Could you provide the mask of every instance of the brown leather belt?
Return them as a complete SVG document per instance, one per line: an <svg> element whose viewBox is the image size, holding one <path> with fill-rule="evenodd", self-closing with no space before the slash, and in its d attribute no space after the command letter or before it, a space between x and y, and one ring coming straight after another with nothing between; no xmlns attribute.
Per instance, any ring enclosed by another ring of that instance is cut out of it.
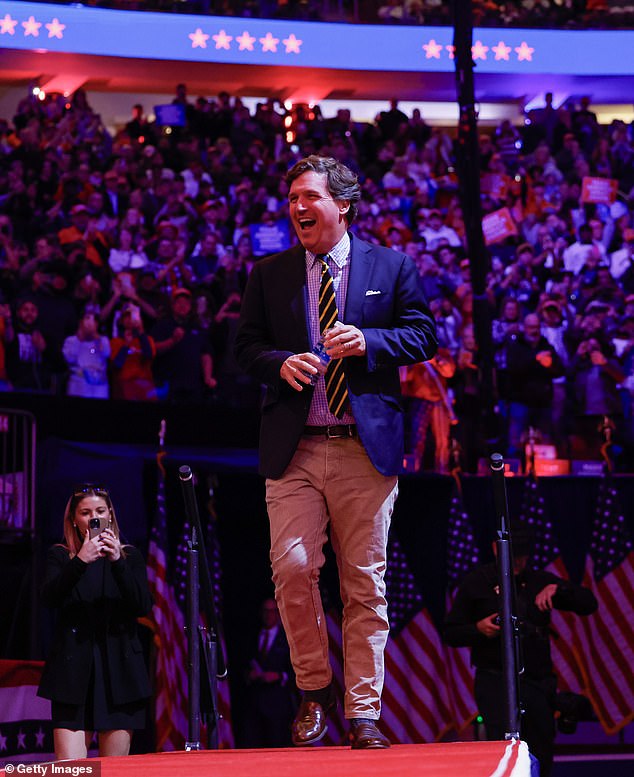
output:
<svg viewBox="0 0 634 777"><path fill-rule="evenodd" d="M350 424L347 425L320 426L304 426L304 435L313 436L322 436L327 439L348 438L352 438L357 436L357 429L356 425Z"/></svg>

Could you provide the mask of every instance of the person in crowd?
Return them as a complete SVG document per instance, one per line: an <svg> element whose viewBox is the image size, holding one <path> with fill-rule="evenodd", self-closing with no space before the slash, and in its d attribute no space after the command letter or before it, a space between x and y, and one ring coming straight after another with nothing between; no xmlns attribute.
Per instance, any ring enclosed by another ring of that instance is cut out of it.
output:
<svg viewBox="0 0 634 777"><path fill-rule="evenodd" d="M561 299L556 296L549 295L543 297L538 308L538 313L541 323L541 334L552 347L559 357L564 371L562 375L553 378L552 422L554 441L558 445L563 443L567 429L566 416L567 405L566 374L570 364L572 345L571 340L570 321L565 314L565 309Z"/></svg>
<svg viewBox="0 0 634 777"><path fill-rule="evenodd" d="M430 211L426 221L426 225L419 232L420 237L424 239L428 249L433 251L441 245L447 244L453 247L461 247L461 241L454 229L444 224L442 215L439 210L434 209Z"/></svg>
<svg viewBox="0 0 634 777"><path fill-rule="evenodd" d="M64 541L50 548L47 555L42 594L43 603L57 612L57 622L53 642L43 670L38 695L51 700L55 755L58 760L85 758L94 732L98 733L99 755L103 756L128 756L133 731L146 726L146 707L151 690L137 629L137 618L148 615L152 607L144 559L134 547L123 544L110 492L98 485L84 484L74 490L67 503L63 520Z"/></svg>
<svg viewBox="0 0 634 777"><path fill-rule="evenodd" d="M97 267L102 267L107 261L109 251L106 237L97 229L94 221L86 205L80 203L73 206L70 211L71 224L58 232L59 242L63 250L67 253L76 247L81 248L85 255L86 260Z"/></svg>
<svg viewBox="0 0 634 777"><path fill-rule="evenodd" d="M108 371L110 351L110 340L99 333L97 311L89 305L84 311L76 334L69 337L65 340L63 347L63 355L70 373L68 378L66 392L68 396L76 396L105 399L109 398L109 388Z"/></svg>
<svg viewBox="0 0 634 777"><path fill-rule="evenodd" d="M550 622L552 609L570 612L583 616L592 614L597 608L597 602L591 590L558 577L547 571L533 568L530 563L531 534L528 528L522 525L512 531L513 564L522 660L524 670L519 676L520 697L524 713L521 717L521 737L527 742L530 751L539 761L540 775L547 777L551 772L555 733L556 683L550 650ZM447 644L453 647L471 647L471 663L475 668L475 696L479 711L483 718L488 740L504 740L506 722L505 718L504 681L502 669L501 605L497 562L492 562L478 567L466 575L460 584L452 606L445 619L444 637ZM493 543L493 553L497 556L497 545Z"/></svg>
<svg viewBox="0 0 634 777"><path fill-rule="evenodd" d="M508 454L515 457L521 453L522 436L530 426L538 430L548 439L552 439L552 416L553 378L563 375L563 366L557 352L541 334L539 317L535 314L529 314L524 318L523 332L514 339L507 341L505 346L506 354L505 408L508 420Z"/></svg>
<svg viewBox="0 0 634 777"><path fill-rule="evenodd" d="M13 340L14 336L13 324L11 310L10 306L4 303L0 303L0 391L10 391L12 388L8 378L6 360L6 347L7 343Z"/></svg>
<svg viewBox="0 0 634 777"><path fill-rule="evenodd" d="M602 440L600 429L606 416L618 422L622 421L623 405L618 387L626 380L626 375L620 362L615 356L613 348L600 329L584 333L571 362L569 374L570 399L574 418L575 449L579 457L598 454L598 448Z"/></svg>
<svg viewBox="0 0 634 777"><path fill-rule="evenodd" d="M135 234L131 229L121 228L119 231L118 238L114 247L110 249L108 260L109 266L113 273L117 274L123 272L132 272L140 270L147 266L149 260L139 244L139 240L135 238Z"/></svg>
<svg viewBox="0 0 634 777"><path fill-rule="evenodd" d="M36 393L49 393L55 390L54 377L64 365L61 354L49 341L40 328L38 320L39 310L35 298L30 294L19 299L16 305L15 325L12 329L12 337L8 332L6 346L6 366L8 379L16 391Z"/></svg>
<svg viewBox="0 0 634 777"><path fill-rule="evenodd" d="M171 401L202 401L206 391L216 389L217 382L213 374L213 363L209 333L201 329L193 314L193 300L191 291L185 288L177 288L171 294L171 314L157 322L152 331L156 352L156 359L154 363L154 374L160 396Z"/></svg>
<svg viewBox="0 0 634 777"><path fill-rule="evenodd" d="M111 340L112 395L113 399L140 400L148 400L153 401L157 399L152 369L152 364L156 354L156 347L153 339L145 333L139 307L133 303L128 302L123 305L119 326L120 334Z"/></svg>
<svg viewBox="0 0 634 777"><path fill-rule="evenodd" d="M402 382L402 394L409 399L408 417L409 423L409 440L405 450L414 454L415 468L419 469L423 466L429 430L434 444L434 472L448 474L450 470L450 429L457 421L453 407L453 400L448 391L448 382L455 374L456 364L449 350L440 347L434 357L428 361L406 367L405 378Z"/></svg>
<svg viewBox="0 0 634 777"><path fill-rule="evenodd" d="M248 688L245 721L245 734L244 745L251 748L272 747L291 747L290 729L297 704L294 675L290 659L289 647L284 633L275 599L270 598L264 600L261 606L261 628L257 637L257 646L250 661L246 680Z"/></svg>
<svg viewBox="0 0 634 777"><path fill-rule="evenodd" d="M403 456L403 423L399 400L398 366L431 358L436 350L435 326L420 289L416 267L410 258L360 240L349 233L361 193L355 173L334 159L314 155L297 162L288 173L290 217L301 245L257 263L247 282L236 345L237 360L252 375L267 386L260 440L260 471L265 475L271 533L271 556L276 596L302 698L293 726L293 743L308 745L325 735L327 713L335 703L331 666L328 661L326 626L318 583L328 522L339 562L344 610L343 628L346 647L344 713L350 721L352 748L383 748L391 744L377 726L383 680L383 654L388 632L384 575L389 519L397 493L397 476ZM310 347L322 338L330 363L326 369ZM306 605L312 603L312 617L307 618Z"/></svg>

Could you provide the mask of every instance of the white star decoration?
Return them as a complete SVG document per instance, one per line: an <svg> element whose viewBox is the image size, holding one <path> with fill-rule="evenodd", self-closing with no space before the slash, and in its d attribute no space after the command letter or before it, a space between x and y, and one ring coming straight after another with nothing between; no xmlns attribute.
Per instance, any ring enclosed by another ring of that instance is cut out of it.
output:
<svg viewBox="0 0 634 777"><path fill-rule="evenodd" d="M25 741L26 737L26 733L21 730L19 730L17 736L17 748L20 749L26 749L26 743Z"/></svg>
<svg viewBox="0 0 634 777"><path fill-rule="evenodd" d="M43 748L45 739L45 733L40 725L39 730L35 733L36 741L36 748Z"/></svg>
<svg viewBox="0 0 634 777"><path fill-rule="evenodd" d="M7 737L3 736L1 732L0 733L0 751L6 751L7 749Z"/></svg>
<svg viewBox="0 0 634 777"><path fill-rule="evenodd" d="M221 49L230 50L230 44L234 37L228 35L223 28L218 34L212 36L215 43L216 49Z"/></svg>
<svg viewBox="0 0 634 777"><path fill-rule="evenodd" d="M517 51L518 61L532 61L532 55L535 49L528 46L528 44L524 40L519 47L515 47L516 53Z"/></svg>
<svg viewBox="0 0 634 777"><path fill-rule="evenodd" d="M505 45L504 41L500 41L497 45L492 47L492 50L495 54L495 60L502 60L509 61L509 55L511 51L511 47Z"/></svg>
<svg viewBox="0 0 634 777"><path fill-rule="evenodd" d="M210 36L204 33L201 28L197 28L194 32L188 35L192 42L192 48L196 48L198 47L203 48L207 48L207 41Z"/></svg>
<svg viewBox="0 0 634 777"><path fill-rule="evenodd" d="M481 41L477 40L475 44L472 47L472 56L474 60L480 59L485 60L489 47L483 45Z"/></svg>
<svg viewBox="0 0 634 777"><path fill-rule="evenodd" d="M0 34L6 34L15 35L15 28L18 22L17 19L12 19L10 15L6 14L4 18L0 19Z"/></svg>
<svg viewBox="0 0 634 777"><path fill-rule="evenodd" d="M45 26L49 33L48 36L50 38L54 38L63 39L63 31L66 27L66 25L60 23L58 19L54 18L51 23L45 24Z"/></svg>
<svg viewBox="0 0 634 777"><path fill-rule="evenodd" d="M276 52L279 39L274 37L271 32L267 32L266 36L264 38L260 38L259 41L261 43L263 52Z"/></svg>
<svg viewBox="0 0 634 777"><path fill-rule="evenodd" d="M42 25L42 23L36 21L36 20L32 14L27 21L21 23L24 28L24 33L25 37L31 35L35 37L39 37L39 30Z"/></svg>
<svg viewBox="0 0 634 777"><path fill-rule="evenodd" d="M236 36L236 40L239 45L239 50L243 50L254 51L254 44L256 39L249 34L248 31L244 31L241 36Z"/></svg>
<svg viewBox="0 0 634 777"><path fill-rule="evenodd" d="M291 34L290 36L282 41L286 48L286 53L293 53L300 54L300 48L303 42L302 40L296 38L295 34Z"/></svg>
<svg viewBox="0 0 634 777"><path fill-rule="evenodd" d="M422 48L425 50L426 59L432 59L430 58L440 59L441 54L443 46L439 44L432 38L427 44L423 44Z"/></svg>

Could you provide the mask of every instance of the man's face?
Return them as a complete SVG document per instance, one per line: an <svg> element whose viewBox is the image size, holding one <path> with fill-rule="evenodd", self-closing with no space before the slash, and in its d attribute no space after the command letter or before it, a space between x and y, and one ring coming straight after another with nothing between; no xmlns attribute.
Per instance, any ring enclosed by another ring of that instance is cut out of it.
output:
<svg viewBox="0 0 634 777"><path fill-rule="evenodd" d="M536 344L540 337L540 323L537 316L527 316L524 321L524 332L526 341L532 345Z"/></svg>
<svg viewBox="0 0 634 777"><path fill-rule="evenodd" d="M301 243L308 250L316 254L328 252L343 236L347 228L346 214L351 206L347 200L334 200L327 188L327 175L308 170L292 182L289 193L289 209L291 220Z"/></svg>
<svg viewBox="0 0 634 777"><path fill-rule="evenodd" d="M30 327L34 325L38 317L38 307L32 302L25 302L20 307L17 312L18 317L22 324L28 327Z"/></svg>
<svg viewBox="0 0 634 777"><path fill-rule="evenodd" d="M184 319L190 315L192 308L192 298L184 294L179 294L172 302L172 307L175 318Z"/></svg>

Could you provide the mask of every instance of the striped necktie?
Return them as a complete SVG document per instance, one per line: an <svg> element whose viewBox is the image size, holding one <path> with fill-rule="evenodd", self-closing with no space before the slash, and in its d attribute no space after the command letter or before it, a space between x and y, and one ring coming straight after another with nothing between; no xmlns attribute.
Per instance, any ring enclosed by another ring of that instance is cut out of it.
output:
<svg viewBox="0 0 634 777"><path fill-rule="evenodd" d="M339 359L332 359L329 363L325 378L326 395L329 409L335 417L342 419L348 397L343 360ZM322 270L319 298L319 313L320 333L322 334L334 325L338 318L338 313L333 280L327 262L327 255L318 255L317 259L321 262Z"/></svg>

